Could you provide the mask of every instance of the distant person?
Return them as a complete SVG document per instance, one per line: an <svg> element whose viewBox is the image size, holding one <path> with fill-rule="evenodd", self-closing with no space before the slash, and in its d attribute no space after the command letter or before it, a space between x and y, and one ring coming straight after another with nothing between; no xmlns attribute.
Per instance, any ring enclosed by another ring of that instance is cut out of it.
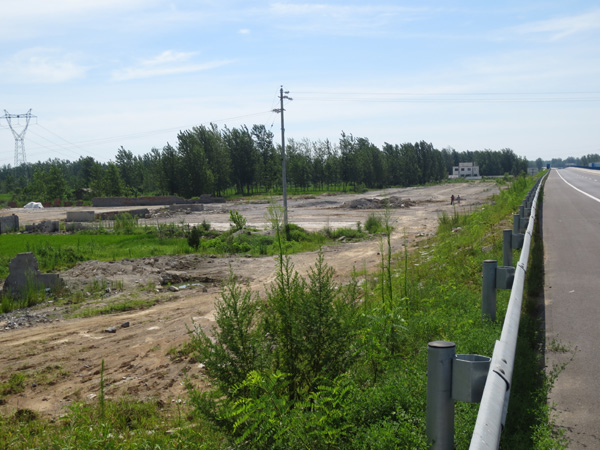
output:
<svg viewBox="0 0 600 450"><path fill-rule="evenodd" d="M451 198L451 205L455 204L454 203L455 197L452 193Z"/></svg>
<svg viewBox="0 0 600 450"><path fill-rule="evenodd" d="M457 205L458 204L460 204L461 200L461 198L459 194L456 198Z"/></svg>

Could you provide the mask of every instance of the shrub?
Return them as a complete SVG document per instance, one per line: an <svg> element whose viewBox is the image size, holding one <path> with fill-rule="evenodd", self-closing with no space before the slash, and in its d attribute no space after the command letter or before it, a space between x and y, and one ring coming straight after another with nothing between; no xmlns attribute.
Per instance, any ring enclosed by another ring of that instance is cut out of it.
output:
<svg viewBox="0 0 600 450"><path fill-rule="evenodd" d="M344 237L347 239L361 239L365 237L365 233L355 229L349 228L343 227L345 228L340 228L333 230L330 229L326 231L327 236L332 239L338 239Z"/></svg>
<svg viewBox="0 0 600 450"><path fill-rule="evenodd" d="M231 223L230 226L233 232L238 231L244 229L246 225L247 221L238 211L234 210L230 210L230 217L229 219Z"/></svg>
<svg viewBox="0 0 600 450"><path fill-rule="evenodd" d="M263 353L256 324L259 310L259 304L250 289L243 291L231 271L228 280L221 293L221 297L215 304L215 319L217 327L212 330L213 340L200 326L195 325L191 333L192 339L191 343L199 360L203 362L211 376L216 379L220 388L225 392L230 392L235 386L243 381L251 370L260 369L262 364Z"/></svg>
<svg viewBox="0 0 600 450"><path fill-rule="evenodd" d="M200 229L204 232L208 232L210 229L210 223L206 222L205 218L200 225Z"/></svg>
<svg viewBox="0 0 600 450"><path fill-rule="evenodd" d="M383 217L380 215L371 212L368 216L364 226L365 230L372 234L377 233L383 230Z"/></svg>
<svg viewBox="0 0 600 450"><path fill-rule="evenodd" d="M194 225L191 229L187 238L188 245L196 250L198 250L200 243L201 232L199 227L195 226Z"/></svg>

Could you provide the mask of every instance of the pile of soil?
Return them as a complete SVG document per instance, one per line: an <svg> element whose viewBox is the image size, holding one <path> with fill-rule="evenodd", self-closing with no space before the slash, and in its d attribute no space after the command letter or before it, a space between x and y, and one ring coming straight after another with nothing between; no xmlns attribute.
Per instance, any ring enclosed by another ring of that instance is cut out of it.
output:
<svg viewBox="0 0 600 450"><path fill-rule="evenodd" d="M397 196L391 196L386 198L362 198L349 201L342 204L340 208L353 209L379 209L390 208L394 209L401 208L408 208L417 204L409 198L403 199Z"/></svg>
<svg viewBox="0 0 600 450"><path fill-rule="evenodd" d="M219 258L209 255L178 255L176 256L160 256L135 259L125 259L118 261L87 261L78 263L75 267L62 273L61 277L71 291L82 289L94 281L120 282L127 288L149 284L162 285L195 282L214 285L218 284L228 275L221 262L215 263Z"/></svg>

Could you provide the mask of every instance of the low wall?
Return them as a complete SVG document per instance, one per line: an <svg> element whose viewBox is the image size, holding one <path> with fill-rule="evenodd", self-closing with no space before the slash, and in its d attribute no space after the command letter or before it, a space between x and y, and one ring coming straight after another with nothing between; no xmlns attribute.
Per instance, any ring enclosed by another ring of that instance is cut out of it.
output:
<svg viewBox="0 0 600 450"><path fill-rule="evenodd" d="M66 216L66 222L93 222L95 219L95 211L67 211Z"/></svg>
<svg viewBox="0 0 600 450"><path fill-rule="evenodd" d="M149 210L146 208L139 209L135 209L124 211L114 211L97 214L95 218L102 220L115 220L116 217L121 214L128 213L133 217L144 218L150 214Z"/></svg>
<svg viewBox="0 0 600 450"><path fill-rule="evenodd" d="M202 204L171 204L173 205L169 205L169 210L172 211L186 211L199 212L204 210L204 205Z"/></svg>
<svg viewBox="0 0 600 450"><path fill-rule="evenodd" d="M163 196L141 197L134 198L122 197L96 197L91 200L94 207L108 207L131 206L156 206L176 204L194 204L217 203L224 203L225 199L221 197L214 197L206 193L198 198L189 200L176 196Z"/></svg>

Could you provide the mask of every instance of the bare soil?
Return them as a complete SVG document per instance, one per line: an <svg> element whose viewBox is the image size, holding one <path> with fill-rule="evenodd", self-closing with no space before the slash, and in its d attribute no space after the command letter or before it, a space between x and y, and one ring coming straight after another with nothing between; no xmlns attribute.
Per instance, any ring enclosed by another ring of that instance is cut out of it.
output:
<svg viewBox="0 0 600 450"><path fill-rule="evenodd" d="M0 411L8 415L20 408L26 408L55 417L65 414L65 407L75 401L95 399L99 392L101 360L105 361L105 393L108 399L126 396L137 399L157 398L166 403L185 401L186 395L183 383L187 376L196 384L207 386L211 383L204 372L202 364L191 357L180 357L173 351L189 341L188 330L195 323L207 329L214 325L214 302L219 297L221 281L232 271L251 289L262 293L275 276L275 262L272 257L252 258L241 256L214 257L195 255L183 255L111 262L88 261L60 274L72 291L84 289L94 282L107 288L101 296L90 295L82 304L57 306L48 302L30 311L20 311L0 319L0 384L7 382L11 374L17 371L27 373L25 391L6 397ZM324 195L289 198L289 221L312 231L324 228L356 227L357 221L364 223L369 213L383 211L379 209L363 209L381 205L380 200L388 198L395 230L392 236L393 251L400 251L405 240L410 245L435 233L439 215L444 211L451 214L450 195L461 195L460 211L469 211L488 201L498 190L496 183L482 181L471 183L375 191L362 194ZM205 206L204 212L172 213L157 207L150 208L154 217L143 220L150 224L169 222L197 224L205 220L215 229L228 229L229 210L236 209L247 219L249 227L268 228L266 213L268 202L239 201ZM326 262L335 269L337 282L342 283L348 279L353 269L372 272L380 262L378 239L341 244L323 248ZM114 302L153 300L154 306L129 312L83 318L66 318L66 314L83 307L100 307ZM113 211L126 208L49 208L42 210L3 210L2 215L17 213L22 225L44 220L64 220L67 210ZM291 256L296 270L304 275L316 259L315 251ZM24 327L11 328L9 322L19 315L39 316L44 320L29 320ZM172 286L182 286L177 293L159 285L169 277ZM117 332L105 332L112 326Z"/></svg>

